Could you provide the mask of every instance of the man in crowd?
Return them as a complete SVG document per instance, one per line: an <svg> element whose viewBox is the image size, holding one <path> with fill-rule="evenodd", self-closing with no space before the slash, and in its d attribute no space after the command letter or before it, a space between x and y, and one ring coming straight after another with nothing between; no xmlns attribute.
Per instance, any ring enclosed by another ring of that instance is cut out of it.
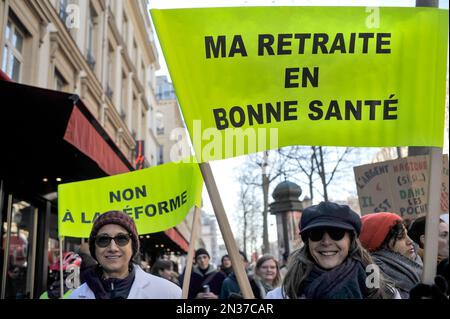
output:
<svg viewBox="0 0 450 319"><path fill-rule="evenodd" d="M202 247L195 252L195 260L196 264L192 270L190 281L188 298L191 299L197 298L198 299L218 299L223 281L226 277L224 273L218 271L210 262L210 256L207 250ZM183 283L183 278L181 278L179 283Z"/></svg>

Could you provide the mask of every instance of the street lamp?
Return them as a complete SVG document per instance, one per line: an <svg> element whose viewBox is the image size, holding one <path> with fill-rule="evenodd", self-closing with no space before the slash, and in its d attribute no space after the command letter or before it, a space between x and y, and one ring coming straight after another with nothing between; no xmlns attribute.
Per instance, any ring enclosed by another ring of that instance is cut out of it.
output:
<svg viewBox="0 0 450 319"><path fill-rule="evenodd" d="M299 227L298 227L301 215L302 208L302 204L299 200L302 190L300 186L287 180L277 185L272 194L275 201L269 205L271 214L276 214L278 239L278 251L283 257L287 258L292 251L300 247L301 243L301 238L299 234Z"/></svg>

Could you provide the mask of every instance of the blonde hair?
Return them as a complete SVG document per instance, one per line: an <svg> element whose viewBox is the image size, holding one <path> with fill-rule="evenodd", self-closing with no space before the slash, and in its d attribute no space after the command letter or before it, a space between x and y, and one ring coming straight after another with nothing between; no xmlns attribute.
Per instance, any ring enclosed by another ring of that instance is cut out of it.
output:
<svg viewBox="0 0 450 319"><path fill-rule="evenodd" d="M255 275L257 275L260 279L261 277L259 274L259 269L261 268L262 264L269 260L273 260L275 262L276 266L276 275L271 286L275 288L276 287L278 287L281 283L281 278L279 262L275 259L275 257L271 255L265 254L258 259L255 266Z"/></svg>
<svg viewBox="0 0 450 319"><path fill-rule="evenodd" d="M299 298L299 288L301 284L309 275L315 264L313 259L309 251L309 241L306 240L303 247L293 252L288 259L288 270L284 278L282 285L282 292L292 299ZM371 264L375 264L369 253L363 248L358 238L352 233L349 253L347 258L351 258L362 264L364 268ZM368 288L367 299L390 299L394 297L395 291L392 284L380 273L380 288Z"/></svg>

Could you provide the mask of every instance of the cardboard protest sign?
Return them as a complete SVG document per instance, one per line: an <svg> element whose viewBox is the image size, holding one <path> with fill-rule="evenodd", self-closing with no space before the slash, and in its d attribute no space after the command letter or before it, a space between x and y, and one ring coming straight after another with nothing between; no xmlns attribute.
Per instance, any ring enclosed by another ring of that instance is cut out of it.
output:
<svg viewBox="0 0 450 319"><path fill-rule="evenodd" d="M58 212L59 232L60 236L68 236L85 238L89 236L93 221L100 214L110 210L120 210L130 215L135 221L139 234L144 234L162 231L175 226L182 221L194 205L200 208L203 180L198 165L191 163L169 163L153 167L118 175L85 181L64 184L58 185Z"/></svg>
<svg viewBox="0 0 450 319"><path fill-rule="evenodd" d="M231 8L173 9L150 10L195 150L197 159L202 162L231 157L291 145L378 146L442 146L445 91L448 11L432 8L375 8L371 11L364 7L237 7ZM373 15L378 15L378 23L372 22Z"/></svg>
<svg viewBox="0 0 450 319"><path fill-rule="evenodd" d="M377 212L394 212L407 219L414 219L428 212L428 187L430 179L429 173L430 161L430 156L415 156L401 159L354 167L355 178L360 205L362 215ZM443 163L441 193L441 213L448 213L449 182L448 177L448 155L442 157Z"/></svg>

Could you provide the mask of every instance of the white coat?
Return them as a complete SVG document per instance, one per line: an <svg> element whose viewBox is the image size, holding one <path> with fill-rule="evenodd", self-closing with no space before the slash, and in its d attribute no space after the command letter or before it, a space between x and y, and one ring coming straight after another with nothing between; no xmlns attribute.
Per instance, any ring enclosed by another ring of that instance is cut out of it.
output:
<svg viewBox="0 0 450 319"><path fill-rule="evenodd" d="M128 299L181 299L182 293L181 288L175 284L165 279L146 273L138 266L134 264L135 274L135 278L129 293ZM86 283L85 283L73 291L69 298L70 299L95 299L95 296L93 292Z"/></svg>

